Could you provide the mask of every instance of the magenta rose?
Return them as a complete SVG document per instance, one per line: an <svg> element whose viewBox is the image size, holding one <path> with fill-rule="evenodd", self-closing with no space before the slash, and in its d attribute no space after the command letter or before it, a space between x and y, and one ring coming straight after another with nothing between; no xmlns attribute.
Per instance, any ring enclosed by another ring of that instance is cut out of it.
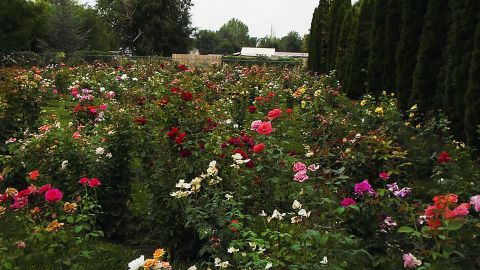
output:
<svg viewBox="0 0 480 270"><path fill-rule="evenodd" d="M57 202L62 200L63 196L62 192L60 190L56 189L49 189L45 194L45 200L48 202L52 203Z"/></svg>

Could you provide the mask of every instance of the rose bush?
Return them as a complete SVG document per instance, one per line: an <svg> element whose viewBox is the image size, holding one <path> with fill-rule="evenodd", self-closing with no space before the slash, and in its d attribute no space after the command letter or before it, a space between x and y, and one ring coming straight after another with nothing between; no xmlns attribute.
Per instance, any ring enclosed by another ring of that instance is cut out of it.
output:
<svg viewBox="0 0 480 270"><path fill-rule="evenodd" d="M8 224L23 224L0 231L0 242L5 244L0 263L5 269L31 266L46 260L52 267L81 268L90 260L99 264L99 253L92 252L99 242L90 238L106 235L102 242L120 243L125 247L136 247L131 258L113 257L129 268L252 269L478 269L480 190L477 184L480 172L474 150L450 137L448 120L442 115L421 115L415 105L404 114L398 109L394 95L384 93L378 98L367 95L360 100L350 100L343 95L334 74L312 76L299 70L264 67L215 66L201 69L167 62L156 65L128 62L118 62L114 65L96 64L67 67L62 65L26 70L9 71L8 82L0 95L14 95L0 104L1 108L13 108L18 93L23 93L23 106L34 99L42 101L23 112L28 121L1 129L0 184L0 221L5 228ZM152 245L165 247L164 252L146 260L136 255L151 250ZM15 117L2 111L2 122ZM168 253L172 266L161 257Z"/></svg>

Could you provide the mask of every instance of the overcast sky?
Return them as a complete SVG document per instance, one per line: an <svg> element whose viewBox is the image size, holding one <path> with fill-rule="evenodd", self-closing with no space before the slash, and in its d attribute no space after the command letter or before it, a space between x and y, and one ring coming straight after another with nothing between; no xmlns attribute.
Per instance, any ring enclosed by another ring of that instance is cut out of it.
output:
<svg viewBox="0 0 480 270"><path fill-rule="evenodd" d="M275 36L280 37L284 36L291 31L296 31L301 35L308 33L314 9L318 4L319 0L244 0L240 1L236 0L193 0L194 5L191 10L192 16L192 26L200 29L217 30L226 22L232 18L236 18L247 24L250 32L250 36L261 37L270 35L272 25ZM80 2L94 4L95 0L79 0Z"/></svg>

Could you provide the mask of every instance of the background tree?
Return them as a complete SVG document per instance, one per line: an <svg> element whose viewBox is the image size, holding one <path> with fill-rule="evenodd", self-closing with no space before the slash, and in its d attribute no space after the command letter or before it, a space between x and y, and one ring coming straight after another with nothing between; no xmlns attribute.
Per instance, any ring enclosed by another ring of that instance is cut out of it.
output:
<svg viewBox="0 0 480 270"><path fill-rule="evenodd" d="M90 30L83 27L84 22L83 18L79 15L79 6L77 5L75 0L51 0L53 8L53 12L48 21L48 31L47 36L44 42L44 47L48 50L67 52L73 52L82 49L87 49L88 45L86 41Z"/></svg>
<svg viewBox="0 0 480 270"><path fill-rule="evenodd" d="M478 130L480 123L480 81L479 77L480 71L480 21L478 21L476 29L474 50L472 54L471 63L469 72L469 76L468 87L465 98L465 131L467 142L468 143L477 147L480 147L480 142L479 137Z"/></svg>
<svg viewBox="0 0 480 270"><path fill-rule="evenodd" d="M468 78L470 67L471 54L474 47L474 35L478 19L477 17L480 10L480 2L473 0L464 0L462 1L450 1L451 8L449 14L451 23L449 28L446 55L447 62L445 68L445 78L444 82L440 81L439 84L444 83L443 88L443 107L444 111L449 117L452 122L452 126L454 133L461 134L464 129L463 123L465 110L464 98L468 84Z"/></svg>
<svg viewBox="0 0 480 270"><path fill-rule="evenodd" d="M263 48L275 48L276 50L280 50L280 40L277 38L273 36L268 36L258 39L258 47Z"/></svg>
<svg viewBox="0 0 480 270"><path fill-rule="evenodd" d="M417 61L417 54L423 28L424 17L427 9L428 0L404 0L402 4L400 39L396 55L396 94L401 108L406 109L412 92L414 67Z"/></svg>
<svg viewBox="0 0 480 270"><path fill-rule="evenodd" d="M348 70L348 65L350 57L351 47L350 45L352 40L351 39L352 35L351 34L354 22L354 19L357 9L356 5L347 10L342 23L341 30L336 50L337 50L336 55L336 60L335 67L336 73L339 79L344 82L346 80L345 75L347 68Z"/></svg>
<svg viewBox="0 0 480 270"><path fill-rule="evenodd" d="M86 41L87 47L92 50L104 51L117 50L119 47L118 36L113 33L113 30L110 25L107 24L102 17L100 17L96 9L89 7L79 7L79 15L81 19L82 23L81 27L83 31L88 33Z"/></svg>
<svg viewBox="0 0 480 270"><path fill-rule="evenodd" d="M102 15L112 22L115 30L120 34L123 46L129 47L137 53L147 55L170 55L174 52L183 53L188 51L190 43L190 36L192 32L190 17L191 0L98 0L97 5L100 10Z"/></svg>
<svg viewBox="0 0 480 270"><path fill-rule="evenodd" d="M391 35L385 31L385 21L386 15L387 1L375 1L374 5L374 9L372 21L372 29L370 34L370 38L371 42L368 63L368 90L372 91L372 93L377 94L382 90L382 84L381 77L383 73L383 63L386 56L385 51L385 42L386 36Z"/></svg>
<svg viewBox="0 0 480 270"><path fill-rule="evenodd" d="M361 3L357 22L353 33L351 58L346 75L348 79L345 83L345 90L350 97L354 98L358 98L365 92L367 84L367 71L369 56L370 33L371 29L371 23L373 12L374 0L363 0Z"/></svg>
<svg viewBox="0 0 480 270"><path fill-rule="evenodd" d="M195 47L199 50L200 54L212 54L217 52L216 50L220 42L220 39L216 33L217 32L206 30L199 30L201 31L197 31L194 35L194 41Z"/></svg>
<svg viewBox="0 0 480 270"><path fill-rule="evenodd" d="M346 11L350 8L351 4L351 0L333 0L330 5L330 9L328 21L328 25L327 27L330 34L329 36L328 43L327 70L335 69L336 56L339 39L342 26L344 18Z"/></svg>
<svg viewBox="0 0 480 270"><path fill-rule="evenodd" d="M278 48L280 51L289 52L301 52L302 50L302 39L298 33L299 32L291 31L286 36L281 38L279 42Z"/></svg>
<svg viewBox="0 0 480 270"><path fill-rule="evenodd" d="M309 53L308 66L311 70L322 73L326 72L327 59L328 53L328 41L327 24L329 5L327 0L320 0L318 7L315 10L313 16L310 32L309 49Z"/></svg>
<svg viewBox="0 0 480 270"><path fill-rule="evenodd" d="M47 23L51 10L49 5L45 2L40 1L10 0L2 0L0 3L0 51L6 52L17 51L40 51L39 40L43 38L47 32Z"/></svg>
<svg viewBox="0 0 480 270"><path fill-rule="evenodd" d="M402 8L402 0L389 0L387 5L385 23L385 34L384 47L385 57L383 63L383 67L381 79L382 85L382 90L391 91L395 91L395 82L396 78L395 74L396 70L396 54L400 37L401 12Z"/></svg>
<svg viewBox="0 0 480 270"><path fill-rule="evenodd" d="M250 46L250 39L248 26L240 20L233 18L222 26L217 33L219 38L223 42L231 43L230 47L232 50L223 53L230 53L239 52L243 46Z"/></svg>
<svg viewBox="0 0 480 270"><path fill-rule="evenodd" d="M412 103L418 103L422 111L428 111L434 103L433 97L436 97L436 90L439 85L437 81L444 63L444 51L447 39L447 35L448 27L447 23L449 0L430 0L428 6L427 12L425 16L425 22L419 48L417 61L413 78L413 90L411 100Z"/></svg>

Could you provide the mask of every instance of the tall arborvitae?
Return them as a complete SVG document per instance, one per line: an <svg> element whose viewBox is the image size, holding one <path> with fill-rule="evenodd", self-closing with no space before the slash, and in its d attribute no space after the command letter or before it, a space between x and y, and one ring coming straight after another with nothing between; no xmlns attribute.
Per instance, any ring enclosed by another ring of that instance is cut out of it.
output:
<svg viewBox="0 0 480 270"><path fill-rule="evenodd" d="M385 32L386 33L384 42L385 58L383 62L383 73L381 78L383 90L392 91L395 89L396 65L396 53L400 36L400 30L401 12L402 0L389 0L387 5Z"/></svg>
<svg viewBox="0 0 480 270"><path fill-rule="evenodd" d="M327 70L331 70L335 68L336 54L342 26L344 18L346 12L350 6L350 0L333 0L330 5L330 12L329 12L327 29L329 34L328 42L327 65Z"/></svg>
<svg viewBox="0 0 480 270"><path fill-rule="evenodd" d="M403 109L406 109L412 92L414 67L416 66L418 49L423 28L424 18L426 11L428 0L404 0L402 4L401 27L400 40L398 49L396 55L396 95L399 102L399 106Z"/></svg>
<svg viewBox="0 0 480 270"><path fill-rule="evenodd" d="M448 15L449 0L430 0L429 2L424 25L413 78L413 89L411 99L412 103L418 103L422 111L426 111L430 109L433 104L433 100L438 84L438 77L441 71L445 61L443 55L447 39L448 24L446 19Z"/></svg>
<svg viewBox="0 0 480 270"><path fill-rule="evenodd" d="M465 103L465 132L468 145L469 144L480 148L479 134L477 133L478 127L480 124L480 81L479 77L480 71L480 20L477 24L475 38L475 45L470 64L469 78L467 92L464 99Z"/></svg>
<svg viewBox="0 0 480 270"><path fill-rule="evenodd" d="M347 73L348 80L345 83L346 93L353 98L358 98L366 91L367 72L369 53L370 36L371 26L371 20L373 12L374 0L363 0L361 3L360 10L353 34L352 45L351 43L352 49L351 57Z"/></svg>
<svg viewBox="0 0 480 270"><path fill-rule="evenodd" d="M459 1L451 0L450 17L451 25L448 33L447 52L447 65L445 71L445 77L443 90L443 109L452 122L452 128L454 133L461 138L464 130L463 122L465 110L464 100L468 82L468 77L470 66L471 53L474 47L474 35L478 19L477 19L480 9L480 1L476 0L467 0ZM480 78L480 74L476 75Z"/></svg>
<svg viewBox="0 0 480 270"><path fill-rule="evenodd" d="M319 33L318 28L318 18L319 8L317 7L314 11L311 24L310 31L308 49L309 56L308 61L308 66L309 70L311 70L315 71L319 69L319 60L318 62L319 55L318 57L319 50L318 46L319 42L318 43L319 36L318 38Z"/></svg>
<svg viewBox="0 0 480 270"><path fill-rule="evenodd" d="M327 20L328 15L329 5L327 0L320 0L319 5L315 10L312 20L310 40L309 53L309 69L321 73L325 73L327 68L328 42Z"/></svg>
<svg viewBox="0 0 480 270"><path fill-rule="evenodd" d="M368 62L368 90L375 94L379 93L382 87L382 83L381 79L383 72L383 65L385 57L385 50L384 43L386 36L390 34L385 32L385 19L387 4L387 0L379 0L375 2L373 15L372 22L372 29L370 37L371 42L370 47L370 52Z"/></svg>
<svg viewBox="0 0 480 270"><path fill-rule="evenodd" d="M351 35L350 34L353 21L354 12L357 8L351 7L346 11L342 25L337 47L335 66L336 74L339 80L343 83L345 79L344 75L346 70L349 57L348 53L350 44L350 39Z"/></svg>

